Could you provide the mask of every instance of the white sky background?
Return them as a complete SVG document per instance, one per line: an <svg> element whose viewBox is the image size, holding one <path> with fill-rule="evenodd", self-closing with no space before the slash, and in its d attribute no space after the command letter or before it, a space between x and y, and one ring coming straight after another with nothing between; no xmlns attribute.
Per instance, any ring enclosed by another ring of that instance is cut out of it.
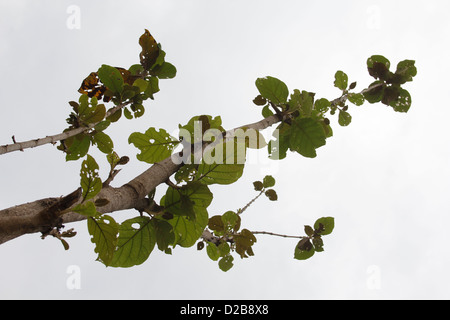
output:
<svg viewBox="0 0 450 320"><path fill-rule="evenodd" d="M271 75L284 81L291 91L296 88L316 92L316 97L337 98L340 92L333 85L335 71L342 70L362 89L373 81L366 71L366 58L379 53L390 59L393 70L400 60L415 59L419 75L406 86L414 102L408 114L400 114L383 105L350 106L353 123L344 129L337 125L337 114L332 120L334 135L312 160L291 153L284 161L270 162L264 159L246 166L243 178L233 185L214 187L214 200L209 210L210 216L243 207L255 194L251 183L269 173L276 177L277 203L261 198L242 215L244 228L296 235L303 235L303 224L313 224L318 217L335 216L336 230L324 239L325 251L304 262L292 259L296 240L260 235L254 248L255 256L244 260L235 256L234 267L224 274L203 250L176 248L171 257L155 250L143 265L129 269L106 268L98 262L84 222L66 225L75 228L79 235L69 240L71 248L67 253L56 239L41 240L38 234L21 237L0 246L0 298L76 299L80 298L205 299L393 299L450 298L448 267L450 263L449 234L445 227L449 224L450 150L448 86L450 29L448 1L170 1L0 1L0 97L0 144L10 143L12 134L19 141L59 133L66 127L65 119L70 111L67 101L79 99L77 91L83 79L102 64L126 67L139 62L139 37L147 27L167 53L166 59L178 68L176 79L162 81L155 101L146 102L146 113L143 118L131 121L122 120L107 131L114 139L117 152L133 159L116 178L115 185L125 183L148 166L135 159L136 149L127 143L129 134L153 126L174 130L193 116L201 114L221 115L224 127L231 128L260 120L260 109L251 103L257 92L254 83L256 78ZM0 209L43 198L68 194L78 186L80 162L65 163L63 153L50 145L0 156ZM80 7L80 29L67 29L67 9L71 4ZM79 266L81 287L70 291L66 284L68 266ZM137 212L119 212L118 217L135 217ZM103 179L107 173L107 163L101 162Z"/></svg>

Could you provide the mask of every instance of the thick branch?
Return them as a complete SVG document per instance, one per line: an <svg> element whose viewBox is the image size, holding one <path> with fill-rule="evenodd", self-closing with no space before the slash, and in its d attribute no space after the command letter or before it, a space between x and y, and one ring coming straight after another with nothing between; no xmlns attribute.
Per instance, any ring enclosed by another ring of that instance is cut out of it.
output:
<svg viewBox="0 0 450 320"><path fill-rule="evenodd" d="M145 208L149 205L146 196L155 188L169 179L171 175L177 172L182 165L174 163L170 156L164 160L153 165L148 169L122 186L117 188L111 187L106 187L102 189L95 199L107 199L109 203L96 209L101 213L110 213L122 210ZM63 200L70 198L67 196L63 198L48 198L24 204L6 209L0 211L0 244L28 233L47 232L49 227L53 227L59 224L80 221L86 219L86 217L77 213L71 212L65 213L53 221L49 221L42 218L44 212L46 213L53 212L49 209L53 206L57 207ZM249 129L262 130L271 126L276 123L282 121L278 115L273 115L255 123L239 127ZM238 128L226 132L231 134Z"/></svg>

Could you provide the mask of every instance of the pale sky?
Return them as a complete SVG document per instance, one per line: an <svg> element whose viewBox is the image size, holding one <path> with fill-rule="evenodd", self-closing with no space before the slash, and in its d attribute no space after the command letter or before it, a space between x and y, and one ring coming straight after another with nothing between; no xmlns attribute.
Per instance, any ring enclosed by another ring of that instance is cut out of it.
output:
<svg viewBox="0 0 450 320"><path fill-rule="evenodd" d="M400 114L383 105L350 106L351 126L338 127L337 117L331 118L334 134L311 160L292 153L282 161L269 161L262 156L245 168L243 177L232 186L214 186L214 200L209 209L210 216L241 208L256 194L251 183L271 173L276 179L277 203L261 198L242 215L242 225L248 229L296 235L303 235L303 226L325 216L335 216L335 232L324 238L325 250L306 261L293 260L296 240L260 235L254 247L255 256L244 260L235 255L234 267L224 274L203 250L176 248L171 257L155 249L145 264L129 269L106 268L98 262L84 222L66 225L77 230L78 236L69 240L70 250L65 252L59 241L49 238L41 240L38 234L28 235L0 245L0 298L117 299L137 298L144 299L449 299L450 236L445 227L450 223L448 197L450 189L450 136L446 117L450 116L447 84L450 67L447 62L450 46L449 1L443 1L234 1L174 1L36 1L0 0L0 96L0 144L10 143L12 134L19 141L55 134L64 130L70 109L67 101L79 99L78 89L83 79L102 64L126 67L139 62L138 38L147 27L166 52L166 59L178 68L176 79L162 81L154 101L146 102L146 116L134 121L122 121L107 132L115 139L115 151L132 159L113 182L118 186L129 180L149 166L136 160L137 149L127 143L129 133L157 127L172 131L195 115L208 114L222 117L224 127L229 129L261 119L260 109L251 102L258 93L254 84L257 77L273 76L283 80L290 88L311 91L330 100L340 96L333 84L335 71L342 70L362 89L373 81L366 71L366 59L373 54L386 55L394 69L399 60L414 59L419 72L413 82L404 86L412 95L412 106L408 114ZM50 144L42 147L0 156L0 209L43 198L66 195L78 187L80 162L65 163L63 154ZM80 286L75 288L67 285L73 270L79 271ZM117 213L118 219L137 216L137 211ZM79 10L79 21L71 20L72 8ZM105 161L100 172L106 179L107 165ZM165 187L158 189L158 197L165 192Z"/></svg>

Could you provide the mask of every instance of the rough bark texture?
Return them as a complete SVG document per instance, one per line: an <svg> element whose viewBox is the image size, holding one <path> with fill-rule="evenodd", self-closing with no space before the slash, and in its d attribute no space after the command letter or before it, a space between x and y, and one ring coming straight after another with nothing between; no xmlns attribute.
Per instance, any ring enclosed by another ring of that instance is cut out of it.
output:
<svg viewBox="0 0 450 320"><path fill-rule="evenodd" d="M52 228L59 227L63 224L84 220L86 217L74 212L61 213L78 202L80 197L80 190L78 189L64 197L55 197L47 198L1 210L0 211L0 244L25 234L40 232L44 233L50 231ZM159 185L166 182L171 176L178 171L181 165L173 162L171 157L153 165L148 169L122 186L117 188L107 186L102 189L95 199L106 199L110 202L104 206L98 207L97 211L101 213L109 213L133 208L142 211L146 208L157 207L155 203L150 203L146 196ZM251 129L262 130L280 121L280 116L274 115L255 123L239 127ZM238 128L226 132L231 135Z"/></svg>

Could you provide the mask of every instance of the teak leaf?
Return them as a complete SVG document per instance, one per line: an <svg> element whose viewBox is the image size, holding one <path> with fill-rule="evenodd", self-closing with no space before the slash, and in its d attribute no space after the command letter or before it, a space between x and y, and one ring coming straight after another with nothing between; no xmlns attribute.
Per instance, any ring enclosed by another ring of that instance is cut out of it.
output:
<svg viewBox="0 0 450 320"><path fill-rule="evenodd" d="M146 28L145 31L139 39L139 44L142 48L140 55L140 60L141 64L145 70L150 70L153 65L155 64L158 57L160 53L160 49L156 41Z"/></svg>
<svg viewBox="0 0 450 320"><path fill-rule="evenodd" d="M98 173L99 167L95 160L91 155L87 155L87 159L82 162L80 174L81 178L81 182L80 182L82 190L82 201L86 201L96 196L100 191L102 187L102 182L100 178Z"/></svg>
<svg viewBox="0 0 450 320"><path fill-rule="evenodd" d="M130 135L128 141L131 145L131 143L141 151L141 153L137 155L137 159L149 163L155 163L163 160L171 155L173 150L180 142L176 139L168 134L163 128L158 131L154 128L150 128L144 133L135 132Z"/></svg>
<svg viewBox="0 0 450 320"><path fill-rule="evenodd" d="M119 227L119 233L117 241L117 248L113 256L110 266L126 268L141 264L147 260L155 245L156 241L155 230L150 218L141 216L124 221Z"/></svg>
<svg viewBox="0 0 450 320"><path fill-rule="evenodd" d="M285 83L278 79L273 77L268 76L264 78L258 78L255 83L258 90L261 96L271 101L276 104L282 104L287 102L288 94L289 96L289 91Z"/></svg>

